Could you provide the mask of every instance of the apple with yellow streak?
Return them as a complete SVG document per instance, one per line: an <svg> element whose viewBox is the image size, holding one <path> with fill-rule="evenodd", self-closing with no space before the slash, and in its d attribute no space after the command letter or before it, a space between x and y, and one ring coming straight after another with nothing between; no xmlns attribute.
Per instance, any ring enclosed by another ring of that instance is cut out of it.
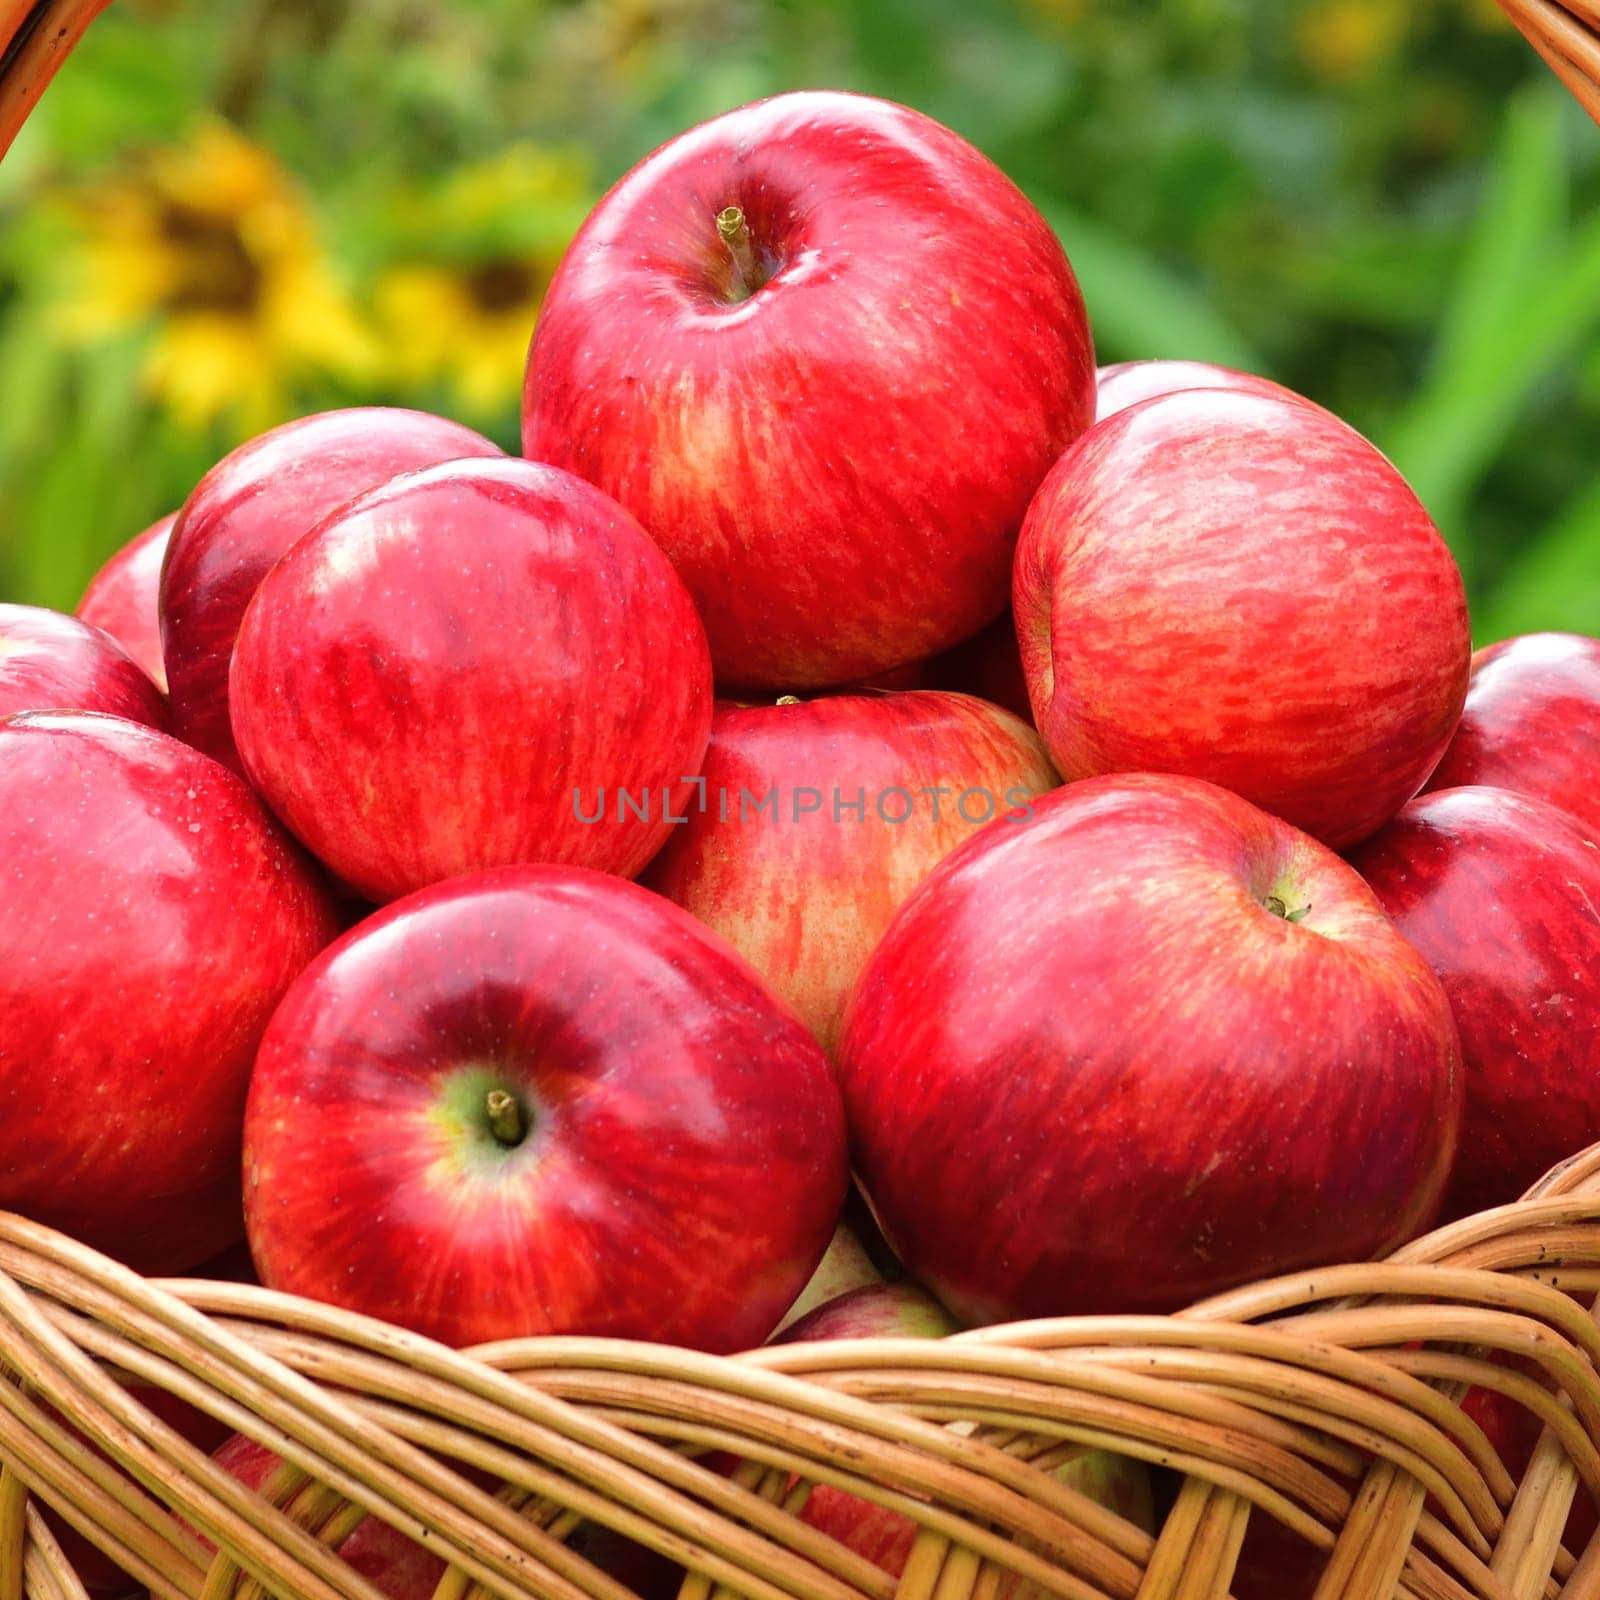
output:
<svg viewBox="0 0 1600 1600"><path fill-rule="evenodd" d="M930 655L972 634L1004 610L1014 542L1030 497L1061 452L1093 419L1093 347L1080 292L1060 244L1044 218L994 164L953 132L915 111L858 95L809 92L779 96L726 114L669 142L616 184L580 231L548 291L531 352L523 411L524 454L583 475L623 503L669 554L703 615L720 681L773 690L849 683Z"/></svg>
<svg viewBox="0 0 1600 1600"><path fill-rule="evenodd" d="M642 1339L728 1354L765 1340L816 1269L840 1214L847 1183L846 1136L838 1087L817 1042L731 949L678 908L619 877L546 865L466 875L400 900L357 927L303 974L275 1013L258 1056L244 1123L247 1214L252 1252L267 1286L344 1306L458 1346L547 1333Z"/></svg>
<svg viewBox="0 0 1600 1600"><path fill-rule="evenodd" d="M787 696L775 704L719 706L704 770L705 804L675 829L642 880L724 936L800 1014L831 1052L844 1006L859 973L899 905L949 852L990 823L1002 829L1059 781L1037 735L1014 715L976 697L941 691L912 691L886 695L843 695L804 702Z"/></svg>
<svg viewBox="0 0 1600 1600"><path fill-rule="evenodd" d="M958 1332L957 1325L928 1291L911 1281L862 1286L828 1302L786 1330L774 1342L786 1345L877 1338L943 1338ZM911 1518L830 1485L816 1485L807 1497L801 1518L898 1579L903 1574L919 1529ZM1058 1480L1149 1534L1155 1526L1150 1472L1142 1462L1105 1452L1085 1451L1056 1470ZM1011 1575L1003 1575L996 1591L997 1600L1042 1600L1041 1590Z"/></svg>

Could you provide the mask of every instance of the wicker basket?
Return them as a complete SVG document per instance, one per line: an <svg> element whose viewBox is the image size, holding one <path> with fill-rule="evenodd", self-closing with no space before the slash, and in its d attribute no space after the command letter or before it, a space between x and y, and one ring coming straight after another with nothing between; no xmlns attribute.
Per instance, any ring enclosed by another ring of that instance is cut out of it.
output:
<svg viewBox="0 0 1600 1600"><path fill-rule="evenodd" d="M110 0L0 0L0 159L4 155L40 95L95 17L104 9Z"/></svg>
<svg viewBox="0 0 1600 1600"><path fill-rule="evenodd" d="M1600 122L1600 0L1496 0L1499 5L1591 115Z"/></svg>
<svg viewBox="0 0 1600 1600"><path fill-rule="evenodd" d="M258 1289L205 1281L150 1283L59 1235L0 1215L0 1411L0 1597L81 1600L82 1591L33 1503L41 1500L161 1597L373 1600L374 1591L330 1553L370 1513L455 1563L438 1600L630 1600L632 1592L562 1543L583 1522L611 1529L685 1567L681 1600L995 1600L1011 1575L1060 1600L1224 1600L1250 1518L1275 1518L1332 1554L1318 1600L1529 1600L1600 1595L1600 1535L1586 1552L1561 1548L1574 1495L1600 1496L1600 1331L1588 1307L1600 1285L1600 1146L1562 1167L1521 1203L1447 1227L1382 1264L1339 1267L1251 1287L1178 1316L1071 1319L984 1330L945 1341L883 1340L776 1347L733 1360L585 1338L526 1340L460 1354L366 1319ZM1051 1470L1084 1450L1114 1450L1171 1470L1177 1497L1156 1538L1066 1488ZM817 1482L905 1511L922 1529L898 1584L797 1515ZM111 1374L158 1386L267 1445L288 1462L258 1499L151 1414ZM1497 1389L1541 1419L1544 1433L1518 1485L1456 1402L1472 1384Z"/></svg>
<svg viewBox="0 0 1600 1600"><path fill-rule="evenodd" d="M682 1567L681 1600L988 1600L1022 1592L1068 1600L1225 1600L1250 1521L1271 1518L1330 1554L1317 1600L1600 1600L1600 1535L1582 1552L1561 1545L1576 1495L1600 1499L1600 1146L1569 1161L1518 1204L1444 1228L1382 1264L1345 1266L1251 1287L1174 1317L1076 1319L990 1329L945 1341L879 1341L777 1347L732 1360L590 1339L531 1340L463 1353L321 1306L225 1282L148 1282L66 1238L0 1213L0 1600L81 1600L84 1592L40 1508L46 1507L159 1596L192 1600L376 1600L376 1590L331 1553L365 1517L377 1517L451 1563L436 1600L629 1600L633 1593L567 1543L579 1527L610 1529ZM0 153L105 0L0 0ZM908 1514L921 1528L902 1579L892 1579L800 1518L813 1484L828 1484ZM1500 0L1585 106L1600 116L1598 0ZM1174 1495L1157 1537L1073 1492L1055 1470L1084 1451L1114 1451L1163 1468ZM129 1393L130 1380L162 1390L271 1448L284 1462L259 1495L246 1490ZM1543 1428L1530 1464L1516 1483L1459 1402L1472 1385L1498 1391Z"/></svg>

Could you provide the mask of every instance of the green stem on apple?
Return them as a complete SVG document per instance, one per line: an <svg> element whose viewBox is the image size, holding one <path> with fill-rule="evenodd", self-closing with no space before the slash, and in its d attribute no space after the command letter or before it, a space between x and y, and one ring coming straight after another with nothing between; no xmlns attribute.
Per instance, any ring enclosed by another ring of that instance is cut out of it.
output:
<svg viewBox="0 0 1600 1600"><path fill-rule="evenodd" d="M509 1148L519 1146L525 1137L526 1131L522 1110L516 1098L506 1090L496 1089L488 1092L485 1103L492 1135L499 1144Z"/></svg>
<svg viewBox="0 0 1600 1600"><path fill-rule="evenodd" d="M734 284L735 298L741 300L748 298L762 285L743 209L737 206L728 206L716 218L718 232L730 255L734 268Z"/></svg>
<svg viewBox="0 0 1600 1600"><path fill-rule="evenodd" d="M1308 905L1291 910L1283 899L1277 896L1268 896L1265 902L1265 909L1273 915L1291 923L1299 923L1307 916L1312 908Z"/></svg>

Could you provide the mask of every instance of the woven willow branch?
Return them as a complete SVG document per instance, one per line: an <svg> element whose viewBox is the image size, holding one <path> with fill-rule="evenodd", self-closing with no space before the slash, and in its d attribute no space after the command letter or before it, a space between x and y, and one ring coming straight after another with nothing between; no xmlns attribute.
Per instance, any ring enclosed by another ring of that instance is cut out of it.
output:
<svg viewBox="0 0 1600 1600"><path fill-rule="evenodd" d="M1338 1267L1245 1288L1176 1317L1081 1318L975 1331L947 1341L880 1340L769 1348L734 1361L614 1341L545 1338L458 1352L325 1306L222 1282L149 1283L70 1240L0 1215L0 1597L79 1600L81 1592L35 1509L43 1502L165 1600L375 1600L375 1591L332 1553L364 1516L377 1516L452 1564L438 1600L632 1600L632 1592L564 1543L583 1521L609 1528L685 1568L683 1600L999 1600L1006 1592L1075 1600L1224 1600L1251 1518L1275 1518L1330 1555L1320 1599L1501 1600L1600 1594L1600 1558L1560 1546L1575 1495L1600 1496L1600 1331L1586 1304L1600 1286L1600 1150L1571 1161L1521 1204L1450 1226L1382 1264ZM1156 1539L1068 1487L1054 1470L1084 1450L1114 1450L1183 1475L1176 1502ZM163 1388L275 1451L285 1463L261 1497L248 1492L134 1400L112 1373ZM813 1484L829 1484L910 1516L923 1530L899 1582L800 1519ZM1496 1389L1540 1418L1545 1436L1520 1484L1456 1402L1472 1384Z"/></svg>
<svg viewBox="0 0 1600 1600"><path fill-rule="evenodd" d="M0 159L6 153L22 125L59 67L109 0L0 0Z"/></svg>
<svg viewBox="0 0 1600 1600"><path fill-rule="evenodd" d="M1594 119L1600 122L1600 4L1595 0L1497 0L1497 3Z"/></svg>

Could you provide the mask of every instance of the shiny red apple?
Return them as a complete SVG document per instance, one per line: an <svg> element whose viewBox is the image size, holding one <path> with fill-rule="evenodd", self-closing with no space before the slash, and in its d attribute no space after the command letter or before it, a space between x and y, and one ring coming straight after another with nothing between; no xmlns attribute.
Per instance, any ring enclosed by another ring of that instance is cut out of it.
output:
<svg viewBox="0 0 1600 1600"><path fill-rule="evenodd" d="M948 1314L922 1287L908 1281L860 1286L823 1303L787 1329L773 1342L790 1343L868 1338L941 1338L958 1330ZM819 1484L810 1489L801 1519L896 1578L902 1574L920 1528L913 1519L831 1485Z"/></svg>
<svg viewBox="0 0 1600 1600"><path fill-rule="evenodd" d="M373 1516L366 1518L337 1547L338 1556L388 1600L432 1600L447 1569L443 1560ZM684 1575L683 1570L659 1555L594 1523L582 1523L566 1540L567 1547L644 1600L674 1600ZM214 1461L247 1487L258 1492L266 1486L281 1459L245 1435L235 1435L214 1453Z"/></svg>
<svg viewBox="0 0 1600 1600"><path fill-rule="evenodd" d="M660 551L616 503L570 473L520 460L462 461L395 479L326 520L263 579L239 631L230 687L235 737L246 774L301 841L368 900L385 900L463 872L532 861L564 862L632 876L646 864L680 817L706 747L713 704L705 637L689 596Z"/></svg>
<svg viewBox="0 0 1600 1600"><path fill-rule="evenodd" d="M161 571L176 513L157 521L110 557L92 579L77 607L77 616L114 637L163 692L168 688L159 624L159 595Z"/></svg>
<svg viewBox="0 0 1600 1600"><path fill-rule="evenodd" d="M673 559L705 619L720 683L783 690L849 682L934 653L982 628L1006 605L1012 552L1029 498L1061 451L1093 420L1095 366L1080 291L1058 241L1036 209L990 161L951 131L912 110L861 96L810 91L780 96L724 115L670 142L621 180L582 228L550 287L531 348L523 412L524 453L587 476L633 512Z"/></svg>
<svg viewBox="0 0 1600 1600"><path fill-rule="evenodd" d="M1482 786L1420 796L1352 857L1402 931L1439 975L1458 1023L1465 1074L1465 1112L1460 1145L1446 1200L1446 1216L1469 1214L1514 1200L1549 1168L1600 1137L1600 964L1594 959L1600 936L1600 848L1568 813L1542 801Z"/></svg>
<svg viewBox="0 0 1600 1600"><path fill-rule="evenodd" d="M337 1555L388 1600L431 1600L447 1568L443 1560L376 1517L367 1517L337 1546ZM280 1457L245 1435L235 1434L213 1453L216 1464L252 1491L262 1492L280 1464Z"/></svg>
<svg viewBox="0 0 1600 1600"><path fill-rule="evenodd" d="M1464 711L1456 733L1426 788L1432 790L1479 785L1507 789L1556 804L1574 815L1594 837L1600 838L1600 640L1579 635L1544 633L1517 637L1484 647L1474 655Z"/></svg>
<svg viewBox="0 0 1600 1600"><path fill-rule="evenodd" d="M1235 1600L1312 1600L1329 1557L1258 1509L1251 1517L1230 1591ZM1537 1416L1496 1390L1473 1388L1460 1400L1461 1411L1482 1430L1515 1482L1522 1481L1543 1427ZM1581 1485L1570 1511L1562 1541L1570 1551L1581 1552L1596 1530L1596 1505ZM1526 1363L1525 1376L1549 1382L1535 1363ZM1438 1515L1438 1507L1430 1496L1428 1513ZM1348 1482L1345 1486L1354 1493L1360 1485ZM1496 1357L1497 1365L1508 1358Z"/></svg>
<svg viewBox="0 0 1600 1600"><path fill-rule="evenodd" d="M220 765L165 735L114 717L79 715L25 715L0 724L0 1075L0 1206L55 1226L146 1271L181 1271L215 1254L240 1236L240 1138L248 1075L268 1017L291 981L336 932L332 904L315 873L242 782Z"/></svg>
<svg viewBox="0 0 1600 1600"><path fill-rule="evenodd" d="M342 939L295 984L268 1028L252 1081L246 1127L246 1199L252 1252L268 1286L343 1305L458 1345L540 1333L573 1333L654 1340L728 1353L766 1339L821 1260L845 1197L846 1155L842 1107L832 1073L816 1042L735 953L681 910L625 880L572 868L530 866L465 877L394 904Z"/></svg>
<svg viewBox="0 0 1600 1600"><path fill-rule="evenodd" d="M31 711L79 711L107 713L165 731L169 722L167 701L151 679L110 635L79 618L28 605L0 604L0 718Z"/></svg>
<svg viewBox="0 0 1600 1600"><path fill-rule="evenodd" d="M1072 784L1038 800L1031 823L990 828L948 858L903 906L865 970L847 1015L840 1059L856 1171L899 1258L968 1324L1081 1313L1166 1311L1255 1278L1386 1252L1432 1220L1454 1150L1462 1087L1454 1027L1441 986L1350 866L1316 842L1230 793L1193 779L1133 774Z"/></svg>
<svg viewBox="0 0 1600 1600"><path fill-rule="evenodd" d="M1374 832L1423 785L1453 734L1465 695L1470 649L1465 597L1457 564L1414 494L1380 452L1327 412L1294 400L1196 389L1146 401L1099 425L1061 461L1031 506L1018 552L1015 586L1017 628L1039 730L1061 773L1070 779L1117 771L1169 771L1219 783L1338 848Z"/></svg>
<svg viewBox="0 0 1600 1600"><path fill-rule="evenodd" d="M882 1282L883 1278L857 1234L847 1223L841 1221L811 1278L779 1323L773 1338L823 1305L858 1288Z"/></svg>
<svg viewBox="0 0 1600 1600"><path fill-rule="evenodd" d="M91 1595L120 1598L144 1592L133 1578L53 1510L41 1504L42 1515L56 1537L74 1574ZM210 1453L229 1436L229 1428L204 1412L161 1389L119 1372L114 1374L122 1387L154 1416L200 1450ZM48 1404L44 1409L83 1442L85 1449L99 1460L108 1460L104 1452L84 1439L79 1429Z"/></svg>
<svg viewBox="0 0 1600 1600"><path fill-rule="evenodd" d="M1100 422L1146 400L1181 391L1200 389L1220 389L1309 403L1293 391L1263 376L1198 360L1147 359L1102 366L1098 369L1096 421Z"/></svg>
<svg viewBox="0 0 1600 1600"><path fill-rule="evenodd" d="M882 1338L943 1338L958 1331L945 1309L919 1285L904 1281L860 1287L819 1307L775 1342L795 1343ZM897 1578L902 1577L919 1529L914 1519L826 1484L811 1488L801 1519ZM1150 1474L1143 1462L1102 1452L1086 1452L1057 1470L1058 1479L1150 1533L1155 1528ZM995 1591L999 1600L1041 1600L1042 1590L1006 1574Z"/></svg>
<svg viewBox="0 0 1600 1600"><path fill-rule="evenodd" d="M928 691L895 694L837 696L802 702L718 707L703 770L704 789L684 825L675 829L643 880L724 936L800 1014L831 1053L848 993L895 910L938 861L982 826L1009 813L1020 815L1032 798L1059 782L1035 733L1008 712L970 696Z"/></svg>
<svg viewBox="0 0 1600 1600"><path fill-rule="evenodd" d="M398 474L460 458L501 456L498 447L460 424L424 413L375 406L322 413L282 425L244 444L218 463L201 481L178 514L160 583L160 622L176 732L188 742L240 771L229 717L228 676L236 636L250 598L270 568L329 513Z"/></svg>
<svg viewBox="0 0 1600 1600"><path fill-rule="evenodd" d="M863 1284L825 1301L780 1333L772 1342L786 1344L819 1341L889 1337L943 1338L960 1330L947 1311L921 1286L909 1280Z"/></svg>

